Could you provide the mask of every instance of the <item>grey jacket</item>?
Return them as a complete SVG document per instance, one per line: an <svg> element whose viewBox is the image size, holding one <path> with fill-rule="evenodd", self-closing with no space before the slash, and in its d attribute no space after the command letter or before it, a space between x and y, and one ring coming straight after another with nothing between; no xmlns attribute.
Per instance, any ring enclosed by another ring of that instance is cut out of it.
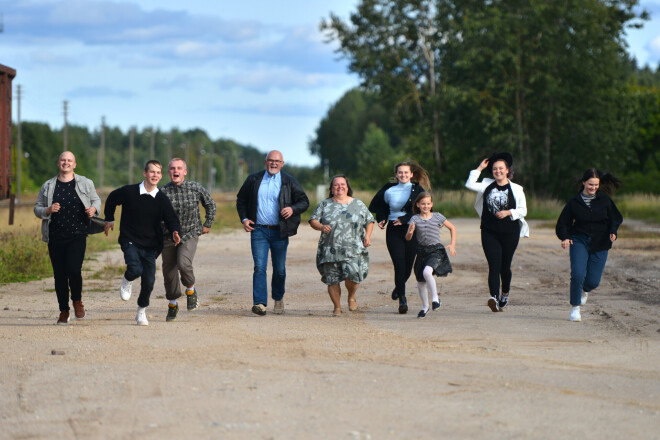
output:
<svg viewBox="0 0 660 440"><path fill-rule="evenodd" d="M48 207L52 205L53 194L55 190L57 175L44 183L39 192L34 208L34 212L37 217L42 219L42 240L48 244L50 217L46 212ZM96 208L98 214L101 210L101 200L96 191L93 181L83 176L74 173L75 186L76 192L86 209L92 206Z"/></svg>

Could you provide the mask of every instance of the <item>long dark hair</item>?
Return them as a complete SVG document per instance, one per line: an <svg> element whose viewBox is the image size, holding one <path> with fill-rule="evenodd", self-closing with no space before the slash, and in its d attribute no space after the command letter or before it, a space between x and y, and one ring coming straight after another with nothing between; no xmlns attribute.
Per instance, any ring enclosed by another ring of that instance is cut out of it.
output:
<svg viewBox="0 0 660 440"><path fill-rule="evenodd" d="M330 183L329 196L331 199L334 195L332 190L332 186L336 178L344 178L346 182L347 186L347 195L352 198L353 193L349 180L347 176L343 174L339 174L332 177Z"/></svg>
<svg viewBox="0 0 660 440"><path fill-rule="evenodd" d="M606 194L611 195L622 185L622 181L612 174L608 172L604 172L596 168L588 168L583 174L581 178L577 182L582 191L584 188L584 182L592 178L599 178L599 190Z"/></svg>
<svg viewBox="0 0 660 440"><path fill-rule="evenodd" d="M410 161L399 162L394 166L394 170L395 174L400 166L408 166L413 174L413 178L412 180L416 182L420 185L426 190L431 190L431 185L429 177L427 171L416 162L408 160Z"/></svg>
<svg viewBox="0 0 660 440"><path fill-rule="evenodd" d="M412 210L414 214L420 214L421 211L417 205L419 202L425 198L430 198L432 202L433 200L432 196L430 192L423 191L417 196L413 204Z"/></svg>

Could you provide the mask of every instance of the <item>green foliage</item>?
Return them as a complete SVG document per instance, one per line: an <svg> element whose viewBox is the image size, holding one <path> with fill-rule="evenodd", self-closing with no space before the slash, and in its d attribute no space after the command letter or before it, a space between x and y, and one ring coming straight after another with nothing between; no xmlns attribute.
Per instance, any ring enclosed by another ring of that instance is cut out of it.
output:
<svg viewBox="0 0 660 440"><path fill-rule="evenodd" d="M52 275L52 270L46 244L40 240L41 235L40 230L6 233L0 233L0 240L3 244L0 248L0 283L6 283L27 281L39 279Z"/></svg>
<svg viewBox="0 0 660 440"><path fill-rule="evenodd" d="M193 129L182 133L176 128L166 132L150 128L135 130L132 136L134 149L132 173L129 177L130 132L124 133L117 127L106 127L104 133L104 175L102 193L107 193L109 189L128 184L130 179L134 183L143 180L142 170L147 160L153 159L160 160L165 170L171 157L180 157L187 161L189 179L198 181L212 188L236 189L246 175L263 168L264 153L251 146L245 146L227 139L211 140L202 129ZM22 159L22 185L24 189L35 191L48 179L57 173L57 160L63 149L63 130L53 130L47 124L31 122L21 122L23 150L30 157ZM102 135L100 130L90 131L84 126L68 126L68 149L76 155L76 172L93 180L100 187L100 171L97 167ZM16 137L16 128L11 131Z"/></svg>
<svg viewBox="0 0 660 440"><path fill-rule="evenodd" d="M373 145L364 141L369 125L358 125L359 116L369 112L368 103L389 109L388 131L393 149L382 148L392 165L396 160L393 151L417 160L430 172L434 185L460 189L469 171L494 151L510 151L514 156L515 179L533 194L564 197L572 191L572 177L593 166L620 174L648 168L658 169L653 153L658 153L657 106L652 84L657 84L658 73L642 70L636 77L640 85L634 95L628 85L635 70L625 54L624 30L628 27L640 27L647 14L636 15L637 0L572 0L568 2L455 0L361 0L347 22L333 14L320 24L328 39L339 43L339 51L349 62L349 69L359 75L371 101L362 100L355 90L343 97L321 123L311 150L323 158L336 156L347 161L346 172L360 177L373 171L360 160L360 150ZM326 131L329 126L339 137L329 140ZM347 127L343 134L338 127Z"/></svg>

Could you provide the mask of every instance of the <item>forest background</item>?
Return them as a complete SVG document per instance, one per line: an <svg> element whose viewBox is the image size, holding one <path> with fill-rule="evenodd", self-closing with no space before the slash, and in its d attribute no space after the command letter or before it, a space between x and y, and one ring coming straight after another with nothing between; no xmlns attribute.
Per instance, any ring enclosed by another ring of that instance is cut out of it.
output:
<svg viewBox="0 0 660 440"><path fill-rule="evenodd" d="M469 171L494 151L510 151L514 157L515 181L524 185L528 193L545 198L565 198L575 190L574 182L584 169L593 166L614 172L625 182L621 192L660 194L660 70L638 65L627 51L624 35L626 28L644 26L646 12L636 13L637 1L572 0L557 2L529 1L362 0L348 21L332 14L318 25L326 40L339 43L339 55L349 60L349 69L360 77L362 86L349 90L329 109L309 143L310 151L321 160L318 167L287 167L307 189L325 181L327 175L346 173L358 189L375 190L393 175L393 165L400 160L415 159L429 171L434 187L448 190L462 188ZM118 127L94 128L73 125L57 129L43 123L22 121L22 192L31 193L55 173L55 161L65 142L76 155L80 172L98 183L100 175L99 158L103 142L103 187L111 188L141 180L142 164L153 157L165 163L174 155L187 159L191 178L217 190L235 190L247 174L263 168L264 151L226 139L210 139L203 128L181 131L175 128L165 131L153 129L123 132ZM19 130L13 126L14 142Z"/></svg>

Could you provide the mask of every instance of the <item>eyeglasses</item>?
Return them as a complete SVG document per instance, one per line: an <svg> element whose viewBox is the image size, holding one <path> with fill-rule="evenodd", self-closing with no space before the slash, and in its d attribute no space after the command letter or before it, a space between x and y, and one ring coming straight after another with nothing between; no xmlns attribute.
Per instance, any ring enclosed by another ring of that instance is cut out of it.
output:
<svg viewBox="0 0 660 440"><path fill-rule="evenodd" d="M281 160L270 159L266 159L267 162L272 163L283 163L283 161Z"/></svg>

